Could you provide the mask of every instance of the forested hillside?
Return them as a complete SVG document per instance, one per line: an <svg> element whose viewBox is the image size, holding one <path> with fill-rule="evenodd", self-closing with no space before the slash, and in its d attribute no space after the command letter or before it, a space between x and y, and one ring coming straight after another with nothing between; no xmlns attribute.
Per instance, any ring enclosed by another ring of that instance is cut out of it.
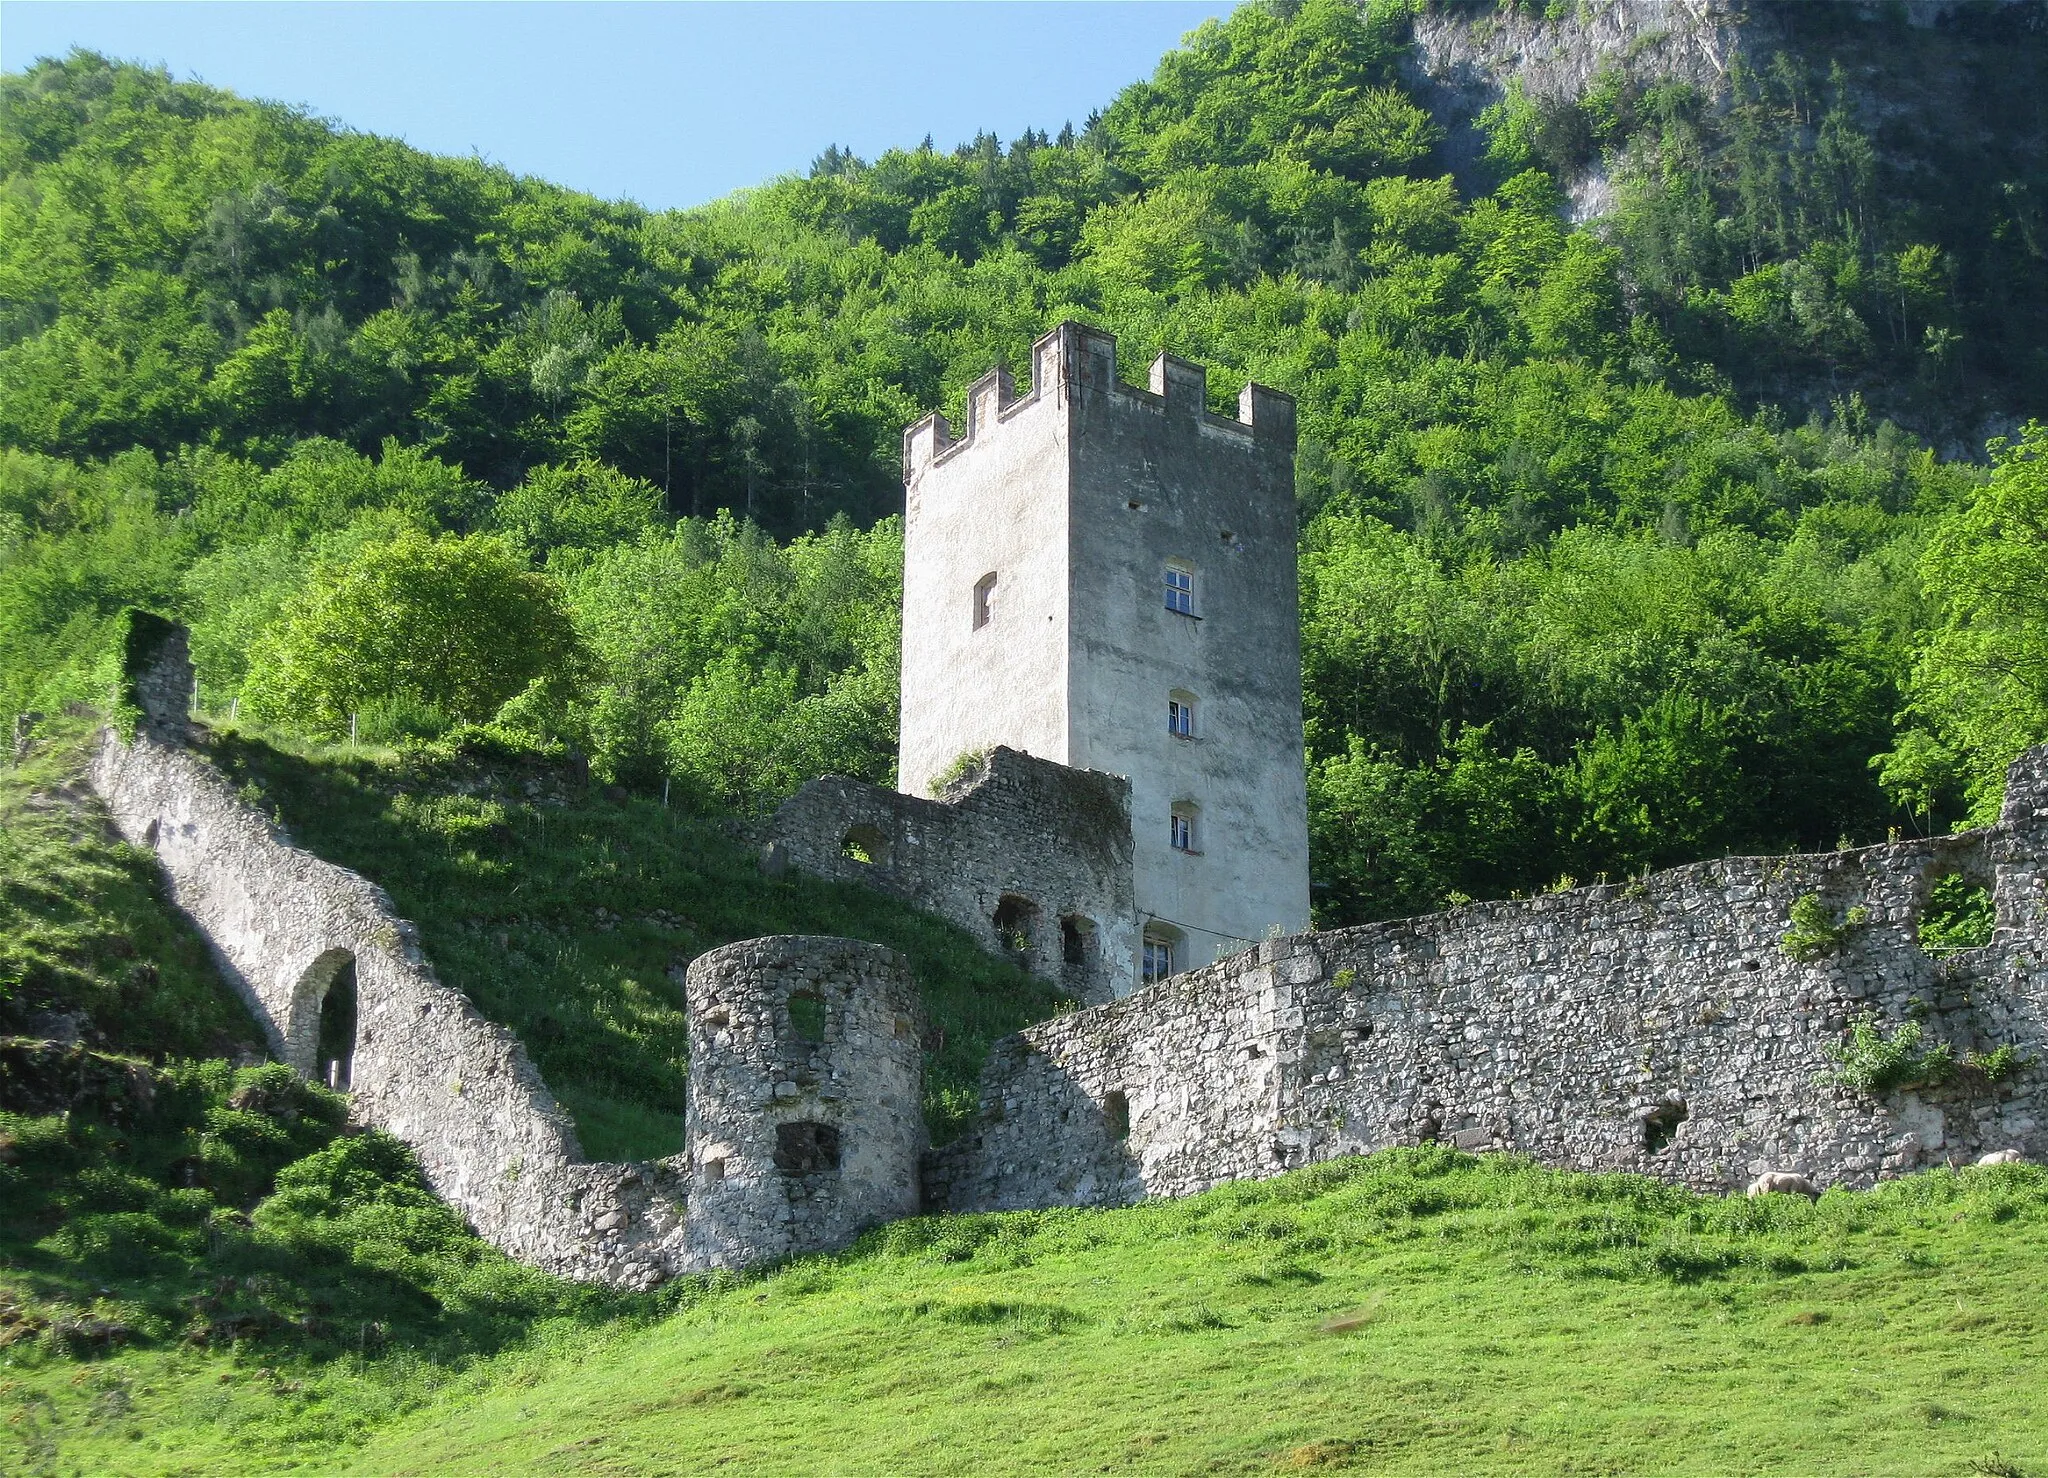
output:
<svg viewBox="0 0 2048 1478"><path fill-rule="evenodd" d="M2044 411L2043 42L2033 7L1965 15L1936 37L1891 18L1787 24L1777 50L1735 57L1723 96L1614 70L1566 105L1511 93L1479 120L1485 148L1456 173L1412 59L1409 0L1273 0L1207 26L1078 128L858 159L827 146L810 171L698 210L654 215L81 53L0 83L0 705L47 708L100 693L107 631L127 603L172 611L193 625L203 705L299 732L390 740L490 731L493 744L585 751L605 778L713 813L760 808L826 768L887 779L895 740L899 429L1000 359L1020 373L1030 339L1067 316L1113 329L1132 364L1162 347L1209 364L1219 406L1252 376L1300 397L1304 628L1318 917L1329 924L1734 851L1825 847L1989 816L2007 757L2048 729L2048 436L2026 425ZM1902 132L1878 87L1918 74L1961 89L1954 133ZM1597 160L1613 181L1614 209L1583 228L1566 224L1564 185Z"/></svg>

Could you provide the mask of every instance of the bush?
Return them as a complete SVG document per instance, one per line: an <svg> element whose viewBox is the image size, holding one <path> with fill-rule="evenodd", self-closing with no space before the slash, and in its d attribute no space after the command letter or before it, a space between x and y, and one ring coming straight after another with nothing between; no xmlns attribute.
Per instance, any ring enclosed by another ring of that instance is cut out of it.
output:
<svg viewBox="0 0 2048 1478"><path fill-rule="evenodd" d="M1851 907L1840 924L1835 923L1829 911L1817 893L1808 893L1795 900L1789 911L1790 928L1781 936L1780 947L1792 959L1802 962L1812 962L1840 949L1854 931L1869 921L1869 910L1861 905Z"/></svg>
<svg viewBox="0 0 2048 1478"><path fill-rule="evenodd" d="M1957 1063L1952 1045L1944 1042L1921 1047L1923 1030L1919 1022L1903 1022L1887 1036L1874 1012L1865 1012L1850 1022L1850 1042L1830 1052L1838 1067L1827 1076L1832 1081L1878 1097L1906 1087L1937 1086L1952 1077Z"/></svg>

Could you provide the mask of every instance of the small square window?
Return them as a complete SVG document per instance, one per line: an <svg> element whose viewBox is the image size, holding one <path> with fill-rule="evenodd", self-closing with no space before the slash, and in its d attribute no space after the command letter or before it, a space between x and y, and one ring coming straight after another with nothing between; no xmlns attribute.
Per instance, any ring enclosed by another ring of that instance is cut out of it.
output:
<svg viewBox="0 0 2048 1478"><path fill-rule="evenodd" d="M1169 698L1168 725L1169 733L1177 738L1193 738L1193 705L1176 698Z"/></svg>
<svg viewBox="0 0 2048 1478"><path fill-rule="evenodd" d="M1164 601L1166 609L1182 614L1193 615L1192 572L1185 568L1169 565L1164 570Z"/></svg>
<svg viewBox="0 0 2048 1478"><path fill-rule="evenodd" d="M1187 852L1194 852L1194 820L1191 814L1177 810L1170 818L1170 834L1171 846L1176 850Z"/></svg>
<svg viewBox="0 0 2048 1478"><path fill-rule="evenodd" d="M1156 983L1174 974L1174 948L1172 940L1161 934L1149 930L1144 934L1143 947L1143 983L1148 984Z"/></svg>

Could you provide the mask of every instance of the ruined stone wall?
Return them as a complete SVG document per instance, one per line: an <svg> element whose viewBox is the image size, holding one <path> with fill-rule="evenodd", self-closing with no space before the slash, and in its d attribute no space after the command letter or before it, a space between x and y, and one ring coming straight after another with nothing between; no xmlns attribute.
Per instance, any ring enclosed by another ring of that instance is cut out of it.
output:
<svg viewBox="0 0 2048 1478"><path fill-rule="evenodd" d="M464 995L440 982L421 953L413 927L373 883L294 846L265 816L243 801L206 757L177 741L190 733L185 706L192 687L182 631L161 643L129 689L145 718L131 742L104 732L90 778L125 840L155 849L176 905L194 920L227 978L246 1000L279 1059L313 1076L322 1000L350 964L354 970L357 1025L348 1071L352 1118L394 1134L413 1148L431 1185L486 1238L513 1256L563 1276L643 1289L683 1270L683 1179L679 1166L584 1163L574 1132L512 1033L483 1019Z"/></svg>
<svg viewBox="0 0 2048 1478"><path fill-rule="evenodd" d="M1733 1189L1764 1169L1804 1171L1821 1184L1867 1186L1879 1177L2005 1148L2048 1157L2048 748L2015 763L2001 824L1985 832L1813 856L1724 859L1606 886L1269 943L1106 1007L1041 1024L1000 1045L985 1071L977 1130L927 1159L927 1205L951 1210L1125 1202L1274 1173L1334 1156L1437 1137L1471 1149L1516 1149L1556 1166L1632 1170L1706 1189ZM2037 1062L2001 1084L1965 1070L1947 1085L1872 1097L1827 1079L1852 1018L1869 1010L1889 1029L1911 1018L1959 1054L2013 1044ZM1991 945L1932 958L1915 933L1932 882L1952 871L1995 887L1998 926ZM1780 948L1794 900L1816 893L1838 922L1868 910L1837 950L1801 963Z"/></svg>
<svg viewBox="0 0 2048 1478"><path fill-rule="evenodd" d="M920 1207L919 1163L927 1142L922 1112L923 1008L918 988L901 957L885 947L837 937L775 936L729 945L696 958L687 972L691 1072L686 1157L694 1175L687 1230L691 1257L698 1265L732 1267L842 1247L868 1225L916 1214Z"/></svg>
<svg viewBox="0 0 2048 1478"><path fill-rule="evenodd" d="M768 829L767 864L876 888L957 923L987 948L1063 985L1083 1002L1103 1002L1131 992L1133 970L1127 951L1113 946L1134 918L1128 784L1118 776L1075 770L998 746L936 801L906 795L839 776L811 782L778 809ZM849 839L872 860L863 862L848 854Z"/></svg>
<svg viewBox="0 0 2048 1478"><path fill-rule="evenodd" d="M95 759L91 780L125 839L156 850L174 902L196 922L225 974L247 1001L279 1059L312 1076L322 998L347 964L354 964L358 1024L348 1071L352 1118L391 1133L411 1145L435 1191L465 1216L481 1235L519 1259L564 1276L633 1288L650 1287L683 1269L683 1181L677 1165L586 1164L572 1128L512 1033L483 1019L464 995L440 982L420 951L413 925L398 917L385 894L365 879L292 846L203 756L143 731L131 743L107 732Z"/></svg>

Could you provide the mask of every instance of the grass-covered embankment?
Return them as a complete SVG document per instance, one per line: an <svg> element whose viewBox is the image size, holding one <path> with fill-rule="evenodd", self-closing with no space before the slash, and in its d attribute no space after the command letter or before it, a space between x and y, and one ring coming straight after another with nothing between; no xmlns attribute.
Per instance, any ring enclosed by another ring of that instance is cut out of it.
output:
<svg viewBox="0 0 2048 1478"><path fill-rule="evenodd" d="M983 952L962 930L869 890L796 875L763 876L754 850L719 823L666 808L660 799L593 784L531 754L445 745L356 751L226 731L214 742L213 757L304 846L379 883L418 930L439 975L520 1037L550 1088L574 1117L586 1152L598 1159L655 1158L680 1151L687 1066L681 971L698 953L735 940L785 933L831 934L871 940L903 951L922 989L934 1031L926 1061L927 1113L935 1138L943 1142L974 1110L980 1068L990 1043L1066 1005L1053 987Z"/></svg>
<svg viewBox="0 0 2048 1478"><path fill-rule="evenodd" d="M346 1397L304 1415L297 1438L326 1444L363 1435L374 1422L424 1398L436 1373L528 1337L551 1321L607 1323L655 1305L570 1286L517 1265L472 1235L427 1189L403 1145L345 1124L345 1100L258 1058L262 1033L215 971L197 934L168 904L153 858L114 839L81 777L92 726L56 719L18 764L0 763L0 1472L69 1472L108 1467L69 1459L70 1430L81 1420L124 1441L136 1439L126 1371L185 1370L198 1380L255 1368L348 1369Z"/></svg>
<svg viewBox="0 0 2048 1478"><path fill-rule="evenodd" d="M938 1218L881 1229L844 1256L806 1260L761 1278L688 1282L670 1291L671 1316L555 1335L447 1375L427 1406L380 1427L363 1446L332 1446L321 1424L361 1399L354 1361L300 1364L143 1353L10 1375L14 1407L38 1410L66 1464L105 1472L268 1471L288 1452L313 1471L379 1473L821 1473L1266 1472L1299 1468L1421 1473L1955 1474L2048 1472L2047 1171L2025 1166L1928 1174L1819 1202L1709 1198L1623 1176L1578 1176L1433 1148L1395 1151L1133 1210ZM96 1414L120 1391L121 1419Z"/></svg>

